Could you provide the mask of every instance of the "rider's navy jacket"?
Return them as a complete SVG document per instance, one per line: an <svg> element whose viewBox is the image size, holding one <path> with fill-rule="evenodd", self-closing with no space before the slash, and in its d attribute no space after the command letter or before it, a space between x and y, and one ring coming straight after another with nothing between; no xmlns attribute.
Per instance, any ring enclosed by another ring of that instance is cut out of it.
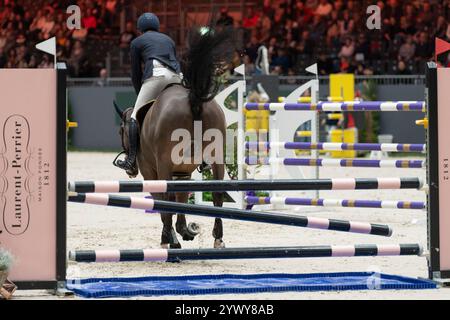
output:
<svg viewBox="0 0 450 320"><path fill-rule="evenodd" d="M148 31L143 34L132 41L130 50L132 69L132 81L137 94L138 94L144 81L153 76L153 60L155 59L176 73L180 73L180 66L176 56L176 49L174 41L168 36L162 33L153 31ZM142 71L142 63L144 67Z"/></svg>

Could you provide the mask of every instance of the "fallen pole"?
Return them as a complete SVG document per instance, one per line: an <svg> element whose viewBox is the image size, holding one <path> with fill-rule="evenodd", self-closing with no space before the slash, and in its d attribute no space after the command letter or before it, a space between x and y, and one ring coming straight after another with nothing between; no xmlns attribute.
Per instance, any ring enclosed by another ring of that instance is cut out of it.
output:
<svg viewBox="0 0 450 320"><path fill-rule="evenodd" d="M336 257L391 256L420 256L424 253L422 247L418 244L378 245L365 245L314 246L245 248L198 249L149 249L127 250L78 250L69 252L69 260L82 263L119 262L167 262L189 260L213 260L236 259L303 258Z"/></svg>
<svg viewBox="0 0 450 320"><path fill-rule="evenodd" d="M69 194L68 201L73 202L93 204L98 205L160 211L158 212L181 213L199 216L238 220L299 227L337 231L353 233L359 233L376 235L388 237L392 235L392 230L389 226L385 225L334 219L319 218L302 216L262 212L258 212L247 210L197 205L164 201L142 198L90 193L91 194Z"/></svg>
<svg viewBox="0 0 450 320"><path fill-rule="evenodd" d="M162 180L140 181L83 181L69 182L68 189L72 192L87 193L148 192L152 193L179 192L203 192L210 191L214 192L237 191L254 191L265 190L269 191L284 190L288 191L307 190L326 190L393 189L421 189L424 184L422 179L415 177L410 178L345 178L319 179L251 180L215 180L197 181L193 180L179 181Z"/></svg>

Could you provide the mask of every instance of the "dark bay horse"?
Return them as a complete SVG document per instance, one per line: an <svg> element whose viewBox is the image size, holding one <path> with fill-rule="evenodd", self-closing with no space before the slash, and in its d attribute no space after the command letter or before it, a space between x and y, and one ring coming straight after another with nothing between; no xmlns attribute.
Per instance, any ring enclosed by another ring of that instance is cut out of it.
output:
<svg viewBox="0 0 450 320"><path fill-rule="evenodd" d="M191 156L189 162L178 164L180 159L173 159L172 151L179 141L172 141L172 133L178 129L185 129L194 140L194 121L201 121L202 132L212 129L221 134L224 143L226 135L226 123L224 114L219 105L213 100L218 91L218 85L216 81L218 70L232 58L231 33L225 29L221 31L211 29L203 34L196 32L190 37L189 48L182 63L183 77L182 85L171 85L163 91L155 102L142 110L138 116L138 121L140 125L140 143L137 157L138 169L146 180L191 179L191 175L202 163L195 163ZM173 227L173 214L161 212L163 227L161 239L161 247L180 248L175 230L182 236L183 240L193 240L198 232L197 224L187 224L184 214L178 214L175 229ZM127 126L132 112L132 107L123 112L115 105L116 110L120 115L122 121L120 133L124 150L128 150ZM220 180L224 179L224 144L222 150L215 150L221 161L210 163L214 179ZM216 218L212 234L214 238L214 247L224 247L222 219ZM182 202L187 202L189 193L176 193L175 195L167 194L151 194L155 199ZM223 206L223 193L213 193L213 200L214 206ZM215 141L196 141L201 148L201 155L209 144ZM194 143L192 139L190 155L194 155ZM128 172L131 178L137 176L138 172ZM201 159L207 163L209 159Z"/></svg>

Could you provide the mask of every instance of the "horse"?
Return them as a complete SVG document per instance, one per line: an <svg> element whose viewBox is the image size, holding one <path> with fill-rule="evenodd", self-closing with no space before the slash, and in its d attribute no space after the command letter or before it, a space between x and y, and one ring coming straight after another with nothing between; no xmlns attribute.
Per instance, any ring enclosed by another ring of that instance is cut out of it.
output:
<svg viewBox="0 0 450 320"><path fill-rule="evenodd" d="M226 136L226 121L223 111L214 98L218 91L217 73L227 61L231 61L232 53L230 43L231 37L229 31L209 29L206 33L194 32L190 37L188 50L184 57L182 65L183 80L181 84L171 85L164 89L155 101L142 108L137 117L140 130L139 146L137 156L137 167L145 180L152 180L191 179L192 173L205 162L211 167L213 180L223 180L225 169L223 150L223 144L220 150L215 150L214 162L209 164L203 156L205 149L215 141L191 141L191 147L187 154L190 161L184 161L180 163L179 159L173 159L173 151L179 142L173 141L172 134L175 130L183 129L195 138L194 127L194 122L201 121L202 133L212 128L221 134L224 144ZM199 232L199 226L195 223L187 224L185 214L178 214L174 231L173 226L173 214L165 212L160 212L163 225L161 237L161 248L182 248L175 231L186 241L192 241ZM114 106L122 121L119 133L121 137L123 149L128 152L128 125L132 111L131 107L122 112L115 102ZM223 226L221 218L216 218L212 233L214 240L213 248L221 248L226 246L223 240ZM155 199L187 203L189 195L186 191L174 194L151 194ZM213 192L213 206L222 207L224 194L220 192ZM198 163L194 162L195 146L201 146L202 161ZM127 172L131 178L137 177L138 172Z"/></svg>

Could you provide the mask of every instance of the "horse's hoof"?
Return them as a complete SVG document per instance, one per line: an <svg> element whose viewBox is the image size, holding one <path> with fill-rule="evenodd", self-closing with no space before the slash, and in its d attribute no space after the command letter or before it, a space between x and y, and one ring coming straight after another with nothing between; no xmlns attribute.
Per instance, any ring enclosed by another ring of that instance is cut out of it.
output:
<svg viewBox="0 0 450 320"><path fill-rule="evenodd" d="M223 240L221 239L215 239L214 242L214 248L216 249L225 248L225 244Z"/></svg>
<svg viewBox="0 0 450 320"><path fill-rule="evenodd" d="M161 244L161 248L164 249L169 249L169 244L167 243L165 244Z"/></svg>
<svg viewBox="0 0 450 320"><path fill-rule="evenodd" d="M192 222L188 224L187 229L188 233L194 237L200 233L200 225L194 222Z"/></svg>
<svg viewBox="0 0 450 320"><path fill-rule="evenodd" d="M192 241L200 232L200 227L197 223L193 223L193 221L191 224L190 222L186 228L183 228L183 230L181 234L183 238L184 241Z"/></svg>
<svg viewBox="0 0 450 320"><path fill-rule="evenodd" d="M170 244L170 249L181 249L181 244L179 243L174 243Z"/></svg>

